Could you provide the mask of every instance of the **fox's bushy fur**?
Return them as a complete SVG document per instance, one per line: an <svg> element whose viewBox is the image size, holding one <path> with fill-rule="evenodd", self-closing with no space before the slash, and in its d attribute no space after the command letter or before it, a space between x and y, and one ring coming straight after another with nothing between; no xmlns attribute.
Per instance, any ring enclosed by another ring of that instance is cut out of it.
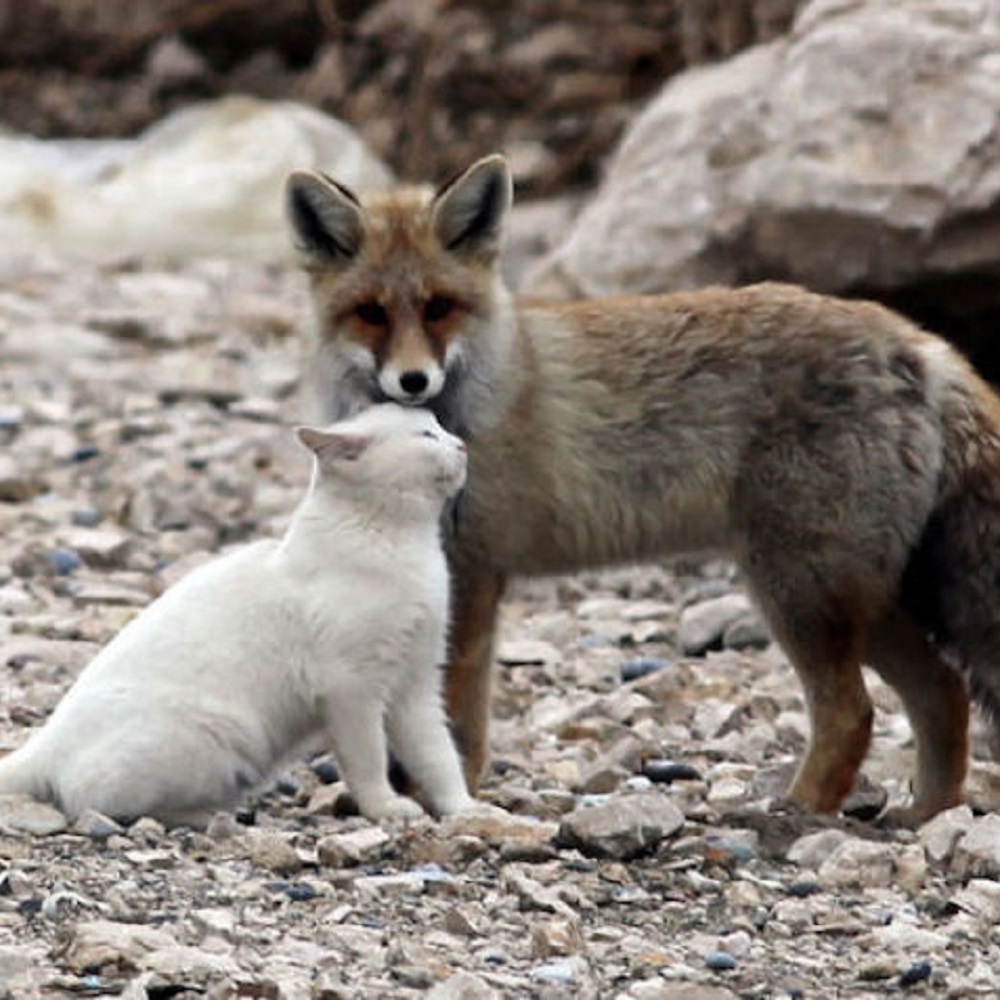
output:
<svg viewBox="0 0 1000 1000"><path fill-rule="evenodd" d="M556 573L710 548L730 554L803 682L812 723L812 739L789 794L815 810L834 810L852 785L869 740L872 712L860 665L869 662L899 693L914 728L918 756L913 815L925 817L961 801L967 764L968 692L994 713L1000 704L1000 402L952 347L877 304L839 300L779 284L515 308L496 265L511 189L505 161L490 156L437 192L408 188L360 199L321 175L297 173L288 182L290 215L311 280L315 317L306 374L324 418L342 415L387 397L433 409L445 425L469 438L469 480L452 549L455 612L449 680L449 709L473 782L486 760L490 661L497 606L509 575Z"/></svg>

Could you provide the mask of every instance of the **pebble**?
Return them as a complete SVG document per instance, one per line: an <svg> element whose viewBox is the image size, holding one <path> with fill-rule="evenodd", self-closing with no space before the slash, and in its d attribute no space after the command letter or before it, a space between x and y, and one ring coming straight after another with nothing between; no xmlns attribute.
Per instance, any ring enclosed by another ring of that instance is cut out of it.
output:
<svg viewBox="0 0 1000 1000"><path fill-rule="evenodd" d="M125 532L117 528L111 527L81 528L75 527L63 533L62 541L66 548L73 550L88 564L100 568L112 568L121 567L132 543L131 537Z"/></svg>
<svg viewBox="0 0 1000 1000"><path fill-rule="evenodd" d="M558 962L538 966L532 969L530 973L531 979L536 982L561 986L570 986L576 981L578 974L578 966L570 962Z"/></svg>
<svg viewBox="0 0 1000 1000"><path fill-rule="evenodd" d="M743 594L731 593L690 605L683 610L680 617L678 632L678 640L684 654L688 656L699 656L714 648L721 648L724 633L732 624L752 613L752 607L748 598Z"/></svg>
<svg viewBox="0 0 1000 1000"><path fill-rule="evenodd" d="M623 661L620 667L620 678L624 684L658 672L670 666L670 661L663 659L648 657L641 657Z"/></svg>
<svg viewBox="0 0 1000 1000"><path fill-rule="evenodd" d="M728 971L736 968L738 964L737 958L728 952L719 950L708 953L705 958L705 963L710 970L717 971Z"/></svg>
<svg viewBox="0 0 1000 1000"><path fill-rule="evenodd" d="M250 860L254 865L278 874L287 874L299 871L302 867L302 859L287 837L276 833L260 831L250 839Z"/></svg>
<svg viewBox="0 0 1000 1000"><path fill-rule="evenodd" d="M875 887L891 885L896 877L896 858L898 849L894 844L878 843L858 838L848 837L837 846L820 866L818 871L819 879L825 886L837 888L853 886Z"/></svg>
<svg viewBox="0 0 1000 1000"><path fill-rule="evenodd" d="M1000 815L991 813L975 819L967 831L958 841L955 847L951 868L957 874L979 877L1000 877Z"/></svg>
<svg viewBox="0 0 1000 1000"><path fill-rule="evenodd" d="M577 954L583 951L585 944L578 920L574 916L540 921L532 926L532 955L537 958L545 958Z"/></svg>
<svg viewBox="0 0 1000 1000"><path fill-rule="evenodd" d="M966 805L961 805L940 813L918 829L918 837L931 864L941 864L950 860L958 843L974 824L975 818L971 809Z"/></svg>
<svg viewBox="0 0 1000 1000"><path fill-rule="evenodd" d="M381 827L372 825L348 832L328 835L318 841L316 847L318 861L322 866L332 867L356 866L377 859L386 845L390 842L390 837Z"/></svg>
<svg viewBox="0 0 1000 1000"><path fill-rule="evenodd" d="M460 972L435 985L425 995L427 1000L501 1000L501 993L492 988L485 980L469 972Z"/></svg>
<svg viewBox="0 0 1000 1000"><path fill-rule="evenodd" d="M102 516L101 512L91 507L73 509L71 516L71 523L75 526L89 528L97 527L102 520Z"/></svg>
<svg viewBox="0 0 1000 1000"><path fill-rule="evenodd" d="M57 575L64 576L70 575L84 566L84 561L77 552L68 548L58 547L50 550L49 560L53 569Z"/></svg>
<svg viewBox="0 0 1000 1000"><path fill-rule="evenodd" d="M618 797L599 805L582 806L562 818L558 833L558 843L577 848L586 854L624 859L637 856L655 849L663 839L673 835L684 825L684 814L666 797L657 792L647 792Z"/></svg>
<svg viewBox="0 0 1000 1000"><path fill-rule="evenodd" d="M660 759L651 759L644 762L642 769L642 774L654 783L664 783L668 784L678 781L702 781L702 776L698 769L691 765L686 763Z"/></svg>
<svg viewBox="0 0 1000 1000"><path fill-rule="evenodd" d="M73 825L74 830L95 840L105 840L109 837L125 833L123 827L114 820L97 811L90 809L86 809L78 816Z"/></svg>
<svg viewBox="0 0 1000 1000"><path fill-rule="evenodd" d="M926 961L921 961L912 965L901 974L899 978L899 986L902 988L907 988L929 979L932 973L932 966L930 962Z"/></svg>

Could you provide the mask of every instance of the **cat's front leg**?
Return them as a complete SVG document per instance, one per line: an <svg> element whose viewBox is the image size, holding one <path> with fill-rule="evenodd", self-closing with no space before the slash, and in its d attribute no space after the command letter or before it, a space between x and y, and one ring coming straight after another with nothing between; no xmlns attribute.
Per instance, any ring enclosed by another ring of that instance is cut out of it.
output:
<svg viewBox="0 0 1000 1000"><path fill-rule="evenodd" d="M342 775L363 816L373 821L417 818L424 815L423 808L412 799L396 794L387 777L388 760L381 705L372 699L362 700L355 694L348 697L331 698L324 706L328 731Z"/></svg>
<svg viewBox="0 0 1000 1000"><path fill-rule="evenodd" d="M475 801L469 794L460 758L449 731L441 699L436 669L424 669L408 690L394 698L386 719L386 727L390 746L409 777L423 793L435 814L442 816L473 808Z"/></svg>

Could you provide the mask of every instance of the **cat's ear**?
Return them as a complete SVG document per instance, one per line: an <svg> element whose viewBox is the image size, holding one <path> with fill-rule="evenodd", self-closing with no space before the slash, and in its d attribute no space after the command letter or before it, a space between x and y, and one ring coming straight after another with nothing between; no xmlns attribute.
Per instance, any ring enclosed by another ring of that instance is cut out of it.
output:
<svg viewBox="0 0 1000 1000"><path fill-rule="evenodd" d="M306 426L300 426L295 429L297 439L320 459L326 461L355 461L368 448L372 441L370 436L354 433L337 431Z"/></svg>
<svg viewBox="0 0 1000 1000"><path fill-rule="evenodd" d="M432 209L432 220L435 233L445 249L456 254L477 257L489 263L499 254L506 219L512 202L513 188L509 165L503 156L493 155L481 159L442 187L435 196Z"/></svg>
<svg viewBox="0 0 1000 1000"><path fill-rule="evenodd" d="M346 265L355 258L361 247L364 236L364 212L356 195L349 189L323 174L311 171L298 170L290 173L285 185L285 201L286 213L296 239L297 247L309 261L325 264Z"/></svg>

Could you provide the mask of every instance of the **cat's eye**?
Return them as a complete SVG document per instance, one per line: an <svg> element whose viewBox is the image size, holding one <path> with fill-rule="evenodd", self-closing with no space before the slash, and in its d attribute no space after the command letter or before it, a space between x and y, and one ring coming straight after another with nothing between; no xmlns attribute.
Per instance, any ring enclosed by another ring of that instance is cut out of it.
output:
<svg viewBox="0 0 1000 1000"><path fill-rule="evenodd" d="M420 436L423 437L429 438L433 440L437 440L437 435L433 431L429 430L425 430L420 432Z"/></svg>
<svg viewBox="0 0 1000 1000"><path fill-rule="evenodd" d="M428 322L435 322L443 320L450 316L456 307L456 303L452 298L442 295L434 295L424 304L424 319Z"/></svg>
<svg viewBox="0 0 1000 1000"><path fill-rule="evenodd" d="M384 307L377 302L373 301L366 301L358 304L354 310L356 316L363 322L372 326L383 327L388 326L389 320L388 314Z"/></svg>

